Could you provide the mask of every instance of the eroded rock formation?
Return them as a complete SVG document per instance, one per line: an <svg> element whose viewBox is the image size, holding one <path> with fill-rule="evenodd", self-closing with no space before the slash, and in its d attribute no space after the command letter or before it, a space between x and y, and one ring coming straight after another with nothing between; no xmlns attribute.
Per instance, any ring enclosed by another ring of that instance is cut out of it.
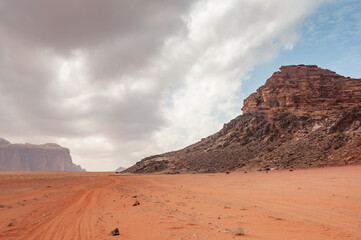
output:
<svg viewBox="0 0 361 240"><path fill-rule="evenodd" d="M300 65L296 66L285 66L281 67L279 72L275 72L267 81L265 85L259 88L256 93L251 94L244 102L243 113L250 113L265 112L267 117L276 118L283 113L291 113L296 116L308 116L319 119L345 109L349 109L353 107L360 106L361 100L361 83L360 79L346 78L326 69L321 69L314 65Z"/></svg>
<svg viewBox="0 0 361 240"><path fill-rule="evenodd" d="M255 170L276 167L282 169L348 165L361 163L361 79L354 79L341 76L329 70L319 68L313 65L283 66L280 71L273 74L266 83L244 101L243 114L225 124L221 131L181 150L145 158L125 171L136 173L151 173L155 172L168 173L223 172L237 170Z"/></svg>
<svg viewBox="0 0 361 240"><path fill-rule="evenodd" d="M69 149L65 148L53 143L49 143L41 145L25 144L12 144L8 141L4 139L0 138L0 170L3 171L86 171L80 167L81 166L73 164Z"/></svg>

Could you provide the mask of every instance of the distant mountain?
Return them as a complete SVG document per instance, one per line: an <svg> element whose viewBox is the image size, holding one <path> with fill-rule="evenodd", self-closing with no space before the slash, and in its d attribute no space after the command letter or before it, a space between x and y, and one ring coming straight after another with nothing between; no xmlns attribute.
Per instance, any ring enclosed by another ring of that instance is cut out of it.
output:
<svg viewBox="0 0 361 240"><path fill-rule="evenodd" d="M243 114L232 120L227 124L219 132L181 150L148 157L142 160L126 170L126 172L139 173L195 173L255 170L277 167L281 169L350 165L351 164L361 164L361 79L355 79L341 76L332 71L320 68L314 65L293 65L282 67L269 78L266 83L244 101Z"/></svg>
<svg viewBox="0 0 361 240"><path fill-rule="evenodd" d="M115 170L117 172L121 172L127 169L123 167L120 167Z"/></svg>
<svg viewBox="0 0 361 240"><path fill-rule="evenodd" d="M79 166L73 163L71 158L69 149L61 147L57 144L53 143L49 143L41 145L36 145L27 143L25 144L12 144L8 141L4 139L0 138L0 167L1 171L86 171Z"/></svg>

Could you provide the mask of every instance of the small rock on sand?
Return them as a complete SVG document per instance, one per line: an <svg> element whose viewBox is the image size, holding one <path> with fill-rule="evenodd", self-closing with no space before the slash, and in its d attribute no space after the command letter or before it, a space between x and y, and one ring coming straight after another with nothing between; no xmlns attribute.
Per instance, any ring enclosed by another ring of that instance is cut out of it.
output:
<svg viewBox="0 0 361 240"><path fill-rule="evenodd" d="M14 226L16 221L15 219L10 219L9 223L6 225L8 226L11 227L9 226Z"/></svg>
<svg viewBox="0 0 361 240"><path fill-rule="evenodd" d="M119 235L119 229L118 228L114 228L116 229L112 230L110 234L113 236Z"/></svg>

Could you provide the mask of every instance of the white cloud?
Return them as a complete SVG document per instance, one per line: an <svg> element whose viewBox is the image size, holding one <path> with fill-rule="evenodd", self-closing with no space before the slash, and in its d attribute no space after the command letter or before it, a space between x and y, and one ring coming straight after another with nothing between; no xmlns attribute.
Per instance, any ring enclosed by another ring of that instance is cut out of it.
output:
<svg viewBox="0 0 361 240"><path fill-rule="evenodd" d="M172 92L171 98L163 98L163 114L168 120L169 124L155 134L153 140L158 144L160 151L173 150L190 144L220 129L223 123L240 114L240 109L242 104L240 96L237 94L246 75L256 65L276 57L280 49L291 49L297 40L297 27L301 22L318 4L314 1L304 2L288 1L233 1L210 1L204 0L195 4L185 21L187 27L185 31L171 39L163 49L162 62L167 65L166 69L172 72L175 69L182 69L182 73L177 75L177 83L182 82L182 86ZM154 78L158 79L162 72L158 72ZM154 143L150 147L154 149Z"/></svg>
<svg viewBox="0 0 361 240"><path fill-rule="evenodd" d="M0 101L7 104L0 105L0 111L7 115L0 117L1 137L29 142L50 141L57 142L71 149L74 161L89 170L112 170L121 165L129 166L149 154L154 154L183 147L220 129L223 123L240 114L242 102L239 93L243 81L256 65L276 57L280 49L292 49L298 38L297 27L322 1L258 0L216 0L176 1L166 4L162 1L148 1L140 0L129 2L101 1L63 1L55 6L44 0L34 0L28 10L24 11L24 1L15 2L7 0L0 3L0 66ZM49 5L45 15L42 8L43 4Z"/></svg>

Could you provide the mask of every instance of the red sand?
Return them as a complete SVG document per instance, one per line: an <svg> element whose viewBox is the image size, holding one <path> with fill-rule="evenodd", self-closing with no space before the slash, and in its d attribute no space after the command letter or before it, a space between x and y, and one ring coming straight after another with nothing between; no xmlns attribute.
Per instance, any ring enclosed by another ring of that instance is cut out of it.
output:
<svg viewBox="0 0 361 240"><path fill-rule="evenodd" d="M132 175L112 176L108 173L15 173L0 172L0 239L139 239L143 240L180 239L309 239L361 239L361 166L287 171L244 173L189 175ZM110 231L118 226L121 236L111 236ZM246 235L235 235L235 231L239 226L245 231ZM137 199L141 204L137 206L132 206ZM11 221L13 226L8 226Z"/></svg>

